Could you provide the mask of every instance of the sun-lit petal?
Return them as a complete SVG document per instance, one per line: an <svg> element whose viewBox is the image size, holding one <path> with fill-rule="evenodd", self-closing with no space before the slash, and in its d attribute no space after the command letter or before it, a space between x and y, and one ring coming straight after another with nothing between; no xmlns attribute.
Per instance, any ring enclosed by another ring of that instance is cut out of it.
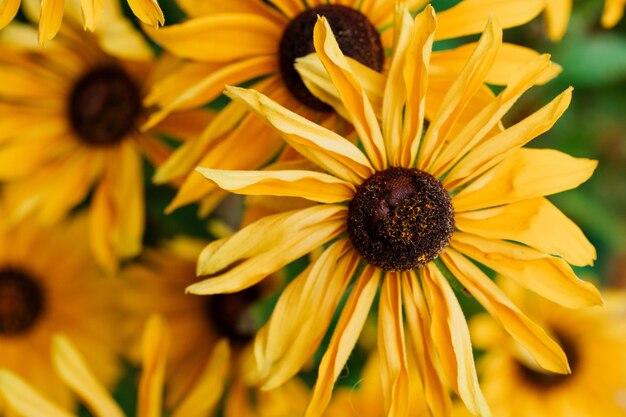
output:
<svg viewBox="0 0 626 417"><path fill-rule="evenodd" d="M32 388L18 376L7 370L0 370L0 392L3 398L11 409L16 411L20 415L31 417L74 417L74 415L69 413L48 400Z"/></svg>
<svg viewBox="0 0 626 417"><path fill-rule="evenodd" d="M162 401L168 345L168 338L165 321L161 316L153 315L147 321L144 331L142 341L142 371L138 389L137 410L137 417L161 417Z"/></svg>
<svg viewBox="0 0 626 417"><path fill-rule="evenodd" d="M62 21L64 10L64 0L42 0L41 5L41 15L39 25L39 43L43 44L55 37L58 32Z"/></svg>
<svg viewBox="0 0 626 417"><path fill-rule="evenodd" d="M157 27L164 24L164 15L156 0L127 0L130 7L136 17L146 24L153 27Z"/></svg>

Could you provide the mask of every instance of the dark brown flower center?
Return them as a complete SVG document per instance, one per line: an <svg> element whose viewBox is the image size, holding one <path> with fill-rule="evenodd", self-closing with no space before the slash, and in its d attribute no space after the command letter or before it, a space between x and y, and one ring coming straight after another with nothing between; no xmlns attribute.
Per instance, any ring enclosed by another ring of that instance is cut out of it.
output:
<svg viewBox="0 0 626 417"><path fill-rule="evenodd" d="M80 139L86 144L94 146L108 146L118 144L133 128L136 124L136 120L141 110L141 98L139 86L129 75L125 70L118 66L110 65L96 68L87 73L77 81L72 90L69 99L68 109L71 126Z"/></svg>
<svg viewBox="0 0 626 417"><path fill-rule="evenodd" d="M211 324L222 336L227 338L234 344L241 347L251 341L257 330L258 326L251 309L254 303L259 300L261 294L259 286L253 286L240 292L228 294L218 294L207 297L207 311Z"/></svg>
<svg viewBox="0 0 626 417"><path fill-rule="evenodd" d="M571 369L572 374L559 374L546 371L544 372L533 369L518 361L518 369L521 376L526 382L542 390L549 389L560 385L568 381L578 368L580 357L577 347L572 339L564 336L556 333L555 338L559 343L566 355Z"/></svg>
<svg viewBox="0 0 626 417"><path fill-rule="evenodd" d="M314 96L306 87L294 66L295 59L304 56L316 51L313 44L313 31L318 15L326 17L341 50L346 55L377 71L382 71L384 62L384 52L379 33L366 16L354 9L339 5L325 5L309 9L301 13L292 20L284 31L279 45L279 62L282 78L286 86L293 96L308 107L318 111L329 112L332 108Z"/></svg>
<svg viewBox="0 0 626 417"><path fill-rule="evenodd" d="M358 189L350 205L348 219L348 232L351 242L367 262L388 271L406 271L421 267L436 258L447 246L454 229L454 212L449 195L438 180L426 173L417 169L397 168L389 168L374 175L365 181Z"/></svg>
<svg viewBox="0 0 626 417"><path fill-rule="evenodd" d="M0 269L0 335L17 335L26 331L35 323L42 313L44 309L44 298L42 289L36 280L27 274L17 269L10 268Z"/></svg>

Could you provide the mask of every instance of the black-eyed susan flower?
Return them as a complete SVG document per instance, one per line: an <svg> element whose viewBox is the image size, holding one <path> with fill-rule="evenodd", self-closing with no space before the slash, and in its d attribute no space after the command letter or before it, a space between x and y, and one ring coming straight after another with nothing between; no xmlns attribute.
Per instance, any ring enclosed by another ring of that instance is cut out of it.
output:
<svg viewBox="0 0 626 417"><path fill-rule="evenodd" d="M626 414L626 323L626 294L621 292L605 293L606 303L604 308L595 307L572 311L544 299L540 299L508 282L505 287L512 290L506 292L516 301L561 344L569 359L571 373L567 375L556 374L545 371L532 360L520 346L508 339L490 319L482 315L475 317L470 323L472 338L476 346L486 351L478 364L486 398L495 415L503 417L524 417L595 416L618 417Z"/></svg>
<svg viewBox="0 0 626 417"><path fill-rule="evenodd" d="M34 9L38 11L39 28L38 39L41 44L49 41L55 37L60 29L66 8L66 2L62 0L44 0L37 4L30 0L24 0L26 8ZM80 11L85 29L94 31L99 24L106 24L106 22L99 22L104 8L117 7L114 0L107 0L98 2L82 1L69 1L70 4ZM128 4L136 17L146 24L155 27L164 23L164 16L156 0L128 0ZM6 27L15 17L23 0L5 0L0 3L0 29Z"/></svg>
<svg viewBox="0 0 626 417"><path fill-rule="evenodd" d="M552 0L545 3L545 16L548 35L552 41L557 41L562 38L566 31L571 13L572 5L572 0ZM603 27L609 29L616 25L622 18L626 4L626 0L605 0L604 7L601 19L601 23Z"/></svg>
<svg viewBox="0 0 626 417"><path fill-rule="evenodd" d="M115 283L103 275L93 259L87 245L85 235L88 223L82 215L79 219L63 223L54 228L41 228L28 221L0 232L0 368L7 369L25 379L65 409L72 409L74 403L69 390L61 384L55 373L50 357L51 337L56 332L66 333L85 352L87 359L94 363L94 373L107 385L112 384L119 373L117 358L120 348L119 339L114 330L119 317L113 296L120 293Z"/></svg>
<svg viewBox="0 0 626 417"><path fill-rule="evenodd" d="M119 260L137 255L140 251L144 227L143 156L156 166L169 155L169 149L154 132L141 134L138 129L144 113L141 103L145 88L156 74L149 46L129 24L117 24L117 18L111 15L111 26L120 30L115 33L105 31L95 34L85 33L68 22L61 30L61 34L44 49L36 46L34 29L16 24L5 29L0 47L0 76L3 80L0 91L0 179L6 183L7 215L3 222L18 220L32 214L42 223L49 224L59 221L89 196L90 245L99 263L110 271L115 270ZM206 121L202 114L181 114L182 118L166 120L158 129L183 139L195 125L203 125ZM201 117L200 123L194 123L195 116Z"/></svg>
<svg viewBox="0 0 626 417"><path fill-rule="evenodd" d="M197 273L208 277L187 289L196 294L232 293L253 286L275 270L325 244L325 252L284 290L269 321L256 337L255 354L264 388L276 387L293 376L318 347L345 292L347 299L321 363L307 417L321 415L330 398L332 387L356 341L380 286L378 348L381 353L381 372L386 412L407 416L409 381L408 363L415 363L421 376L428 406L433 415L447 415L451 407L446 387L448 383L474 414L489 415L477 381L467 324L448 279L456 278L545 369L566 374L569 369L564 351L539 326L527 318L473 262L478 262L513 278L539 294L572 308L603 303L594 286L577 278L569 264L591 265L596 252L577 226L543 196L575 187L592 175L596 161L574 158L554 150L522 148L525 144L550 128L567 108L571 95L570 88L537 112L500 132L492 129L520 95L550 70L549 56L538 57L513 74L507 88L467 121L459 117L490 71L501 44L502 31L491 21L458 77L453 82L428 127L424 130L424 113L432 43L436 26L434 11L429 6L413 20L405 8L399 7L394 31L395 51L384 85L380 124L365 89L338 45L325 18L320 19L314 31L314 46L358 135L358 146L341 136L290 111L257 91L232 87L227 89L230 96L247 104L293 148L318 166L319 170L235 171L198 168L200 173L226 191L252 195L296 196L320 203L308 208L265 217L227 238L210 243L199 256Z"/></svg>
<svg viewBox="0 0 626 417"><path fill-rule="evenodd" d="M244 82L286 107L307 118L335 130L346 129L332 112L332 108L309 92L293 66L295 59L313 52L312 31L318 14L325 16L338 35L337 40L343 52L365 66L379 72L388 67L386 52L394 44L391 26L394 16L394 2L389 0L356 1L246 0L234 2L212 2L208 4L181 0L180 5L192 17L187 22L146 32L168 52L184 59L171 75L154 87L146 100L147 105L157 107L146 126L151 126L172 111L193 108L211 101L220 95L225 84L239 84ZM209 211L224 194L216 187L192 170L198 165L224 169L257 169L274 157L283 144L260 120L245 114L245 109L237 102L225 107L200 137L181 146L156 173L155 180L160 183L180 178L184 181L169 210L197 201L203 200L203 211ZM544 2L535 0L523 2L505 1L466 0L440 14L436 40L448 39L478 33L483 29L489 15L497 16L504 27L518 26L535 17L544 8ZM452 79L460 70L475 44L470 44L457 48L434 53L429 94L432 98L426 105L427 118L437 109L434 105L442 99ZM487 81L498 84L506 84L511 71L537 55L533 50L505 43ZM481 93L474 96L478 108L493 98L489 89L483 85ZM412 0L406 3L411 10L422 9L428 1ZM554 75L556 71L545 76L544 81Z"/></svg>

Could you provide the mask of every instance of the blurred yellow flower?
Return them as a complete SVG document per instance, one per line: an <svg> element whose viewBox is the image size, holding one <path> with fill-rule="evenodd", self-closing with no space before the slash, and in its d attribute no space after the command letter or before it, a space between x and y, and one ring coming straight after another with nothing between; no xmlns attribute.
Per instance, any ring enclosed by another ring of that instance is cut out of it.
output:
<svg viewBox="0 0 626 417"><path fill-rule="evenodd" d="M247 195L296 196L322 204L262 218L231 236L209 244L199 256L198 273L207 279L187 288L194 294L232 293L252 286L286 264L334 240L316 260L284 290L269 321L260 331L255 342L255 353L264 388L274 388L294 376L319 345L354 274L358 273L320 365L318 379L305 416L321 416L330 399L332 388L357 339L380 286L378 337L385 412L405 416L413 383L409 363L417 365L431 414L446 416L451 407L447 383L474 414L490 414L477 382L467 324L446 274L453 276L523 345L544 368L561 373L569 372L566 356L556 342L532 321L528 319L471 260L510 276L540 295L572 308L603 303L596 287L577 278L568 263L588 266L595 258L595 250L578 228L543 196L574 188L589 178L596 166L596 161L577 159L550 149L527 149L521 147L551 127L566 109L572 96L570 88L534 114L504 130L493 129L517 99L551 69L549 56L536 57L513 74L507 87L480 110L466 112L468 104L483 85L501 48L502 30L491 20L458 77L452 82L428 128L424 129L431 50L437 23L431 6L413 20L404 6L398 6L394 29L395 49L388 75L380 84L384 90L379 104L371 103L367 94L370 78L361 79L341 51L325 17L316 24L313 40L318 55L336 90L342 112L355 127L360 147L343 137L288 110L257 91L233 87L226 88L230 96L246 104L282 136L286 142L324 172L309 170L234 171L199 168L199 172L224 190ZM405 316L412 349L406 350L404 322Z"/></svg>
<svg viewBox="0 0 626 417"><path fill-rule="evenodd" d="M331 129L349 131L327 105L312 95L303 84L293 65L295 58L313 52L311 38L317 14L324 15L340 34L337 39L343 52L367 67L379 72L389 67L384 52L393 46L392 24L394 17L394 2L390 0L333 0L329 1L277 0L273 1L251 0L207 2L184 0L179 4L192 18L186 22L157 30L147 30L148 35L169 52L183 59L173 70L170 77L155 85L146 100L146 105L159 108L151 116L146 126L151 126L173 111L197 107L213 100L222 93L224 85L245 83L268 96L290 110ZM245 108L237 102L226 106L200 137L181 146L158 171L154 179L159 183L179 179L185 180L168 211L202 199L202 212L209 212L225 194L192 170L198 165L224 169L257 169L277 155L283 144L263 122L245 113ZM503 27L512 27L525 23L540 13L544 6L542 0L516 1L466 0L438 15L439 24L434 40L449 39L481 32L490 14L498 18ZM454 77L460 70L476 44L472 43L457 48L433 53L429 96L433 98L426 105L426 117L432 116ZM512 71L538 55L535 51L505 42L486 82L505 85ZM474 99L478 108L491 100L494 94L484 85ZM410 10L419 10L427 4L427 0L411 0L406 3ZM542 82L559 72L555 66L552 74L546 74Z"/></svg>
<svg viewBox="0 0 626 417"><path fill-rule="evenodd" d="M26 222L5 230L0 230L0 368L5 368L26 379L65 409L75 406L69 390L61 384L55 373L49 355L52 335L57 332L64 332L85 352L88 359L94 363L94 371L106 385L112 385L119 372L117 358L121 342L114 328L120 317L113 298L120 293L114 282L101 274L88 249L85 236L87 221L83 215L76 220L63 223L54 228L42 228Z"/></svg>
<svg viewBox="0 0 626 417"><path fill-rule="evenodd" d="M476 346L487 351L478 364L486 398L496 416L503 417L583 417L593 416L614 417L626 415L626 315L626 292L606 293L606 304L604 308L595 307L572 311L516 288L508 293L559 342L568 356L572 372L568 375L554 374L541 369L520 346L510 341L487 316L478 316L469 323Z"/></svg>
<svg viewBox="0 0 626 417"><path fill-rule="evenodd" d="M116 25L117 19L112 15L110 26L118 31L94 34L83 32L69 21L61 29L61 34L44 48L36 46L33 28L15 24L3 30L0 46L0 142L0 180L6 183L7 215L4 222L22 219L32 214L41 222L51 224L65 217L92 192L89 206L90 228L90 245L99 263L110 271L115 271L120 258L129 258L140 253L144 222L144 207L142 154L156 166L169 155L170 150L155 134L137 132L144 112L141 102L144 90L156 75L149 47L129 23ZM161 132L173 133L175 137L186 137L194 125L203 126L207 119L200 114L181 114L164 122L159 128Z"/></svg>

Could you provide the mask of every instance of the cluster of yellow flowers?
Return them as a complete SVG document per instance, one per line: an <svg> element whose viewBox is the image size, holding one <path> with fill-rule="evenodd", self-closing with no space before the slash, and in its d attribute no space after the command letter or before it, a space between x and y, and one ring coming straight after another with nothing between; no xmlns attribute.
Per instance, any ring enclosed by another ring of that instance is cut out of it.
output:
<svg viewBox="0 0 626 417"><path fill-rule="evenodd" d="M593 264L597 253L580 228L545 197L576 187L590 178L598 162L525 145L552 128L571 103L571 87L514 124L502 120L519 98L536 85L548 83L562 70L548 55L503 40L503 29L517 27L544 13L549 37L558 41L566 29L572 0L462 0L442 12L427 0L176 0L186 19L169 25L156 1L0 0L0 416L67 417L78 415L79 402L95 417L146 417L331 416L608 416L626 416L626 293L601 291L576 275L574 268ZM606 0L602 24L608 28L620 21L625 0ZM162 220L181 208L185 223L199 225L192 238L184 227L166 230ZM467 320L459 299L473 297L485 311ZM357 374L355 385L333 387L348 369ZM361 356L355 369L345 367L351 357ZM473 347L486 352L476 362ZM198 215L182 208L194 204Z"/></svg>

